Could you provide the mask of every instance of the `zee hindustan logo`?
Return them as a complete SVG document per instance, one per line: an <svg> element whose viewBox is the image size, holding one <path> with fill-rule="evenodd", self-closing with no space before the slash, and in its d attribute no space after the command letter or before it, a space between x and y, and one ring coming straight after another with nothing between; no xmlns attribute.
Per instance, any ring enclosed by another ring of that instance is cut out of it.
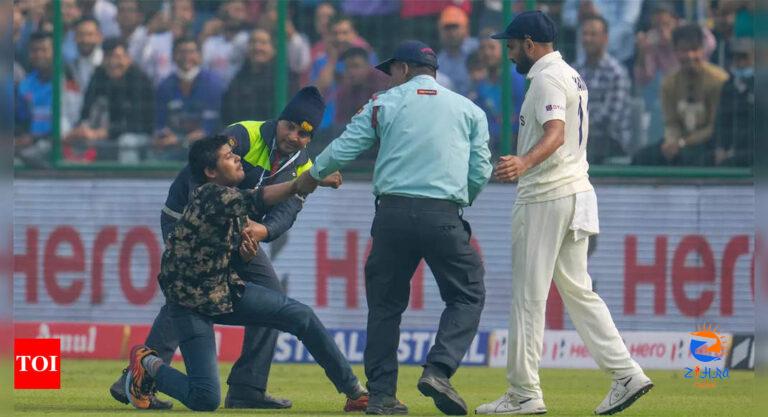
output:
<svg viewBox="0 0 768 417"><path fill-rule="evenodd" d="M728 340L727 336L721 334L717 326L705 324L696 331L690 333L691 337L689 348L691 356L699 362L706 364L722 362L727 350ZM715 388L717 381L723 381L729 378L729 369L723 365L723 367L703 365L697 365L693 368L685 367L684 379L693 379L695 387L704 388Z"/></svg>

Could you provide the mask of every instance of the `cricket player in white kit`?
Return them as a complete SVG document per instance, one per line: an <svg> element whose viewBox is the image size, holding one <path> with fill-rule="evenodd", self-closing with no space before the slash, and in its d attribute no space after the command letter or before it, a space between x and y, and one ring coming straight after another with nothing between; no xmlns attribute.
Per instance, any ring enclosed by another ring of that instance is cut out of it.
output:
<svg viewBox="0 0 768 417"><path fill-rule="evenodd" d="M510 58L520 73L526 74L530 84L521 109L517 156L502 156L496 167L495 178L507 182L518 181L517 199L512 212L512 258L513 278L508 343L508 391L497 400L477 407L476 414L546 414L538 373L544 333L546 298L553 278L576 329L598 365L610 374L614 381L608 394L595 410L595 414L614 414L624 409L652 388L652 383L628 352L604 302L592 289L592 282L587 270L588 237L599 232L596 197L588 176L586 153L588 134L588 88L574 69L567 64L553 47L556 31L553 21L540 11L519 14L504 31L491 37L506 40Z"/></svg>

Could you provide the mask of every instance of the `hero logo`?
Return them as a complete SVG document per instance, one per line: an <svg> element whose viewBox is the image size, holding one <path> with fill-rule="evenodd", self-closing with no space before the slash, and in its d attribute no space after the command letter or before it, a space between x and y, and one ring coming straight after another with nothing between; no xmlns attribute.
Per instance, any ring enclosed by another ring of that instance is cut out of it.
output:
<svg viewBox="0 0 768 417"><path fill-rule="evenodd" d="M15 339L14 346L14 389L60 389L60 362L61 352L59 339Z"/></svg>

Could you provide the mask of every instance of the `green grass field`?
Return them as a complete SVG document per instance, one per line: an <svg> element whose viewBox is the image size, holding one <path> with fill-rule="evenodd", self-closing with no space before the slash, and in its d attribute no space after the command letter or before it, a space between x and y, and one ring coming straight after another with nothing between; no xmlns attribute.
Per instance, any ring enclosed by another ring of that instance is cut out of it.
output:
<svg viewBox="0 0 768 417"><path fill-rule="evenodd" d="M156 412L139 411L114 401L108 393L108 388L118 375L125 362L107 361L64 360L62 364L62 390L15 391L15 410L17 414L27 416L47 415L56 416L117 416L146 415ZM705 389L694 387L689 379L682 379L682 371L651 371L647 374L655 381L655 388L620 416L733 416L752 415L754 372L731 372L730 379L718 384L715 388ZM250 411L220 409L216 412L229 416L244 415L325 416L342 415L343 395L337 394L317 365L273 365L269 392L293 400L293 409L280 411ZM540 374L549 416L583 416L592 415L593 410L607 392L611 381L606 375L597 370L556 370L546 369ZM470 407L470 414L479 403L495 400L505 389L505 369L475 368L465 367L451 380ZM415 387L422 368L409 366L401 368L398 397L409 406L411 415L440 415L429 398L421 396ZM171 412L174 416L197 415L176 402ZM221 364L221 377L224 382L231 364ZM355 366L357 376L363 375L362 367Z"/></svg>

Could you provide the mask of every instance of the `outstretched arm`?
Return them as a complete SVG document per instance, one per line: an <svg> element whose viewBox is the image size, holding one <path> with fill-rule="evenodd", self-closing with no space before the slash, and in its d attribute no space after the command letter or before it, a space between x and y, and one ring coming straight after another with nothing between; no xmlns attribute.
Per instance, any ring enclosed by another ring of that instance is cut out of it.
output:
<svg viewBox="0 0 768 417"><path fill-rule="evenodd" d="M295 180L287 182L262 187L261 191L263 203L267 206L273 206L289 198L298 192L297 182ZM304 193L306 194L311 193L314 189Z"/></svg>

